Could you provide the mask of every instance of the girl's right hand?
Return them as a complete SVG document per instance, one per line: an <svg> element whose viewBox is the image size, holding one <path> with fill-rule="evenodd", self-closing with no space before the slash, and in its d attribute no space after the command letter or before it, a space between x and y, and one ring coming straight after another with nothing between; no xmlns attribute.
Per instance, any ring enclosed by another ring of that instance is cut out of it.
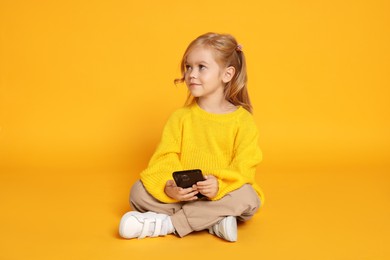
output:
<svg viewBox="0 0 390 260"><path fill-rule="evenodd" d="M176 186L176 183L172 180L168 180L166 183L165 188L164 190L167 195L173 199L180 201L193 201L198 199L199 198L195 195L199 193L198 192L197 190L191 187L187 188L183 188Z"/></svg>

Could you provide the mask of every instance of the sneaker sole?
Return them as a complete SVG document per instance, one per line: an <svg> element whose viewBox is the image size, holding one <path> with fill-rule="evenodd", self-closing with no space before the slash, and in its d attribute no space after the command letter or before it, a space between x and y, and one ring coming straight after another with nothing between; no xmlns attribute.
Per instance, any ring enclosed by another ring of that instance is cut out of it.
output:
<svg viewBox="0 0 390 260"><path fill-rule="evenodd" d="M225 231L226 237L227 235L226 239L231 242L236 242L237 240L237 222L236 217L232 216L227 216L223 221L223 227ZM228 232L229 231L231 232Z"/></svg>

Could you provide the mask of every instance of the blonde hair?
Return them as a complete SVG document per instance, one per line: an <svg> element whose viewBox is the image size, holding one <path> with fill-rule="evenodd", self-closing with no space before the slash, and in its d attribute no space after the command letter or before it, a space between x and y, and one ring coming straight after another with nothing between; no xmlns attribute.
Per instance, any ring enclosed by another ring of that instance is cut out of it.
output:
<svg viewBox="0 0 390 260"><path fill-rule="evenodd" d="M216 59L219 64L226 67L230 67L231 66L235 68L235 73L232 79L226 84L224 92L226 100L237 106L241 106L252 113L252 107L247 89L247 74L245 57L241 45L238 44L236 40L232 35L228 34L207 33L200 36L191 42L187 48L183 56L180 67L181 69L182 77L174 80L175 85L176 84L185 82L186 61L189 54L194 48L200 46L210 48L214 53ZM194 98L189 92L185 105L189 105L195 102L198 98Z"/></svg>

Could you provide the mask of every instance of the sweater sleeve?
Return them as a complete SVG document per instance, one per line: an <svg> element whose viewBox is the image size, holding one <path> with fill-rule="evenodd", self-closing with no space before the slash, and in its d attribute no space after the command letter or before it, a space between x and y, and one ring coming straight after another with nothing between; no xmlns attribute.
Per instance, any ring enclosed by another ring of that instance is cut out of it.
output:
<svg viewBox="0 0 390 260"><path fill-rule="evenodd" d="M259 134L256 126L251 116L239 122L239 128L236 137L234 147L234 155L229 166L225 168L212 170L208 173L218 177L219 189L217 196L211 200L219 200L228 193L237 189L246 184L251 184L262 198L262 193L255 181L256 166L262 161L262 154L258 144Z"/></svg>
<svg viewBox="0 0 390 260"><path fill-rule="evenodd" d="M162 202L169 203L177 201L166 195L164 190L167 180L172 179L172 172L184 169L183 168L180 162L181 144L181 139L182 126L180 113L177 112L172 114L164 127L160 142L149 162L148 166L141 174L141 180L146 189L153 197Z"/></svg>

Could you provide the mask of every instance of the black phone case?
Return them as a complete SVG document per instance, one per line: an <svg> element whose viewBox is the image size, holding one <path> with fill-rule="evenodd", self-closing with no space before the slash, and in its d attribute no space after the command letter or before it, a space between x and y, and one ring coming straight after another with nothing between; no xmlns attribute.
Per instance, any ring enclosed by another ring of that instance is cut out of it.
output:
<svg viewBox="0 0 390 260"><path fill-rule="evenodd" d="M195 169L191 170L179 171L173 172L173 178L177 186L184 188L186 188L191 187L194 183L195 185L198 181L202 181L205 180L203 176L202 171L199 169ZM199 193L198 193L196 197L201 198L205 196Z"/></svg>

